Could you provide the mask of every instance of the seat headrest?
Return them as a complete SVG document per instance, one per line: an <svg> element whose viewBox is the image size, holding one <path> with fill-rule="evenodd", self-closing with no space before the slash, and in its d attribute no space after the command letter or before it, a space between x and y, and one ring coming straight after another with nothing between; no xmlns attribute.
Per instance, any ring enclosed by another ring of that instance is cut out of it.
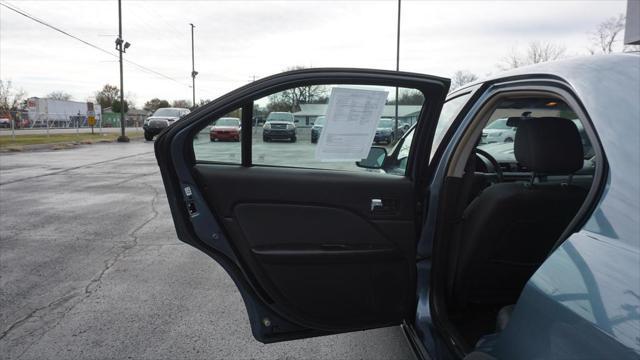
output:
<svg viewBox="0 0 640 360"><path fill-rule="evenodd" d="M525 119L518 124L514 142L515 159L522 165L528 168L535 173L560 175L571 174L583 167L583 148L579 131L574 122L566 118L552 117L535 118Z"/></svg>

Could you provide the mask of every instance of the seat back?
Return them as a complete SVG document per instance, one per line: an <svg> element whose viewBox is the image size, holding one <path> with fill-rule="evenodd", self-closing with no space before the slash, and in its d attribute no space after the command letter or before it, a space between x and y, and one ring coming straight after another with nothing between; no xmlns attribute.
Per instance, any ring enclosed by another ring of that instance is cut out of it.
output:
<svg viewBox="0 0 640 360"><path fill-rule="evenodd" d="M578 186L537 184L533 183L500 183L485 189L464 211L460 230L456 239L458 251L452 293L457 303L462 306L471 303L494 304L510 304L515 302L526 282L545 259L548 253L575 215L586 197L586 191ZM572 121L562 118L532 118L521 122L516 133L514 148L517 161L537 174L554 175L569 175L581 168L583 163L583 151L578 129Z"/></svg>

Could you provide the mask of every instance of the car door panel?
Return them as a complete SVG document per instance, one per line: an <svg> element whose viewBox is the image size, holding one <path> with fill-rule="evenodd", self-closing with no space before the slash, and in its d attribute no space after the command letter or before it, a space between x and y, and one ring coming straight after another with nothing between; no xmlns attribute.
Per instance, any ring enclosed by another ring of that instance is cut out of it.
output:
<svg viewBox="0 0 640 360"><path fill-rule="evenodd" d="M368 173L347 173L340 171L263 167L229 169L228 166L206 164L193 167L197 182L210 206L225 219L224 226L251 272L256 276L270 298L294 310L296 320L304 325L327 330L343 330L356 320L374 326L408 314L411 310L411 297L406 296L404 301L397 301L398 294L409 294L414 285L415 229L412 212L414 199L412 182L404 178ZM371 211L371 199L385 199L394 208L379 214Z"/></svg>
<svg viewBox="0 0 640 360"><path fill-rule="evenodd" d="M449 86L449 80L430 76L390 71L349 69L308 69L278 75L257 81L224 96L193 112L161 134L154 145L178 237L206 253L223 266L238 287L245 303L254 337L264 343L398 324L413 317L415 309L415 248L419 225L415 175L421 171L410 157L407 177L373 173L265 166L252 166L251 161L251 136L242 136L242 164L220 164L196 161L192 145L193 138L210 120L240 107L250 115L252 101L288 87L303 86L310 84L348 84L410 87L421 91L427 100L422 108L412 157L428 158L430 140L435 130L435 123ZM372 210L373 199L381 199L384 207ZM243 126L252 122L248 114L242 118Z"/></svg>

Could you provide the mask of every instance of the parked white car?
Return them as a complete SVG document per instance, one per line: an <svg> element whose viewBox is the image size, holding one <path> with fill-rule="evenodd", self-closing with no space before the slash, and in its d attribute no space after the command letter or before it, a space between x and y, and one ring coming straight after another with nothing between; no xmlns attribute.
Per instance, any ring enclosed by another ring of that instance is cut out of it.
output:
<svg viewBox="0 0 640 360"><path fill-rule="evenodd" d="M516 128L507 125L507 118L501 118L497 119L487 126L482 132L481 144L500 143L507 142L513 142L515 138Z"/></svg>

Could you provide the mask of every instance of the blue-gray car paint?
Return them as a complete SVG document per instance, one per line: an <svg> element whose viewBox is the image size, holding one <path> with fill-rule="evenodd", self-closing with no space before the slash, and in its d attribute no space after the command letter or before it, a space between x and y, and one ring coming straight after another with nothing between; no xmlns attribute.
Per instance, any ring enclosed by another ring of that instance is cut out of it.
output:
<svg viewBox="0 0 640 360"><path fill-rule="evenodd" d="M640 102L640 55L608 55L559 62L519 69L501 77L528 75L532 77L548 75L562 79L581 102L600 140L607 162L607 170L605 187L594 210L583 227L572 234L545 262L529 281L519 299L507 328L498 335L488 339L489 345L484 350L501 359L543 359L594 358L639 359L640 351ZM457 129L437 169L442 176L454 147L471 119L468 117ZM419 249L430 247L432 237L422 237ZM432 200L437 200L437 196L432 194Z"/></svg>

